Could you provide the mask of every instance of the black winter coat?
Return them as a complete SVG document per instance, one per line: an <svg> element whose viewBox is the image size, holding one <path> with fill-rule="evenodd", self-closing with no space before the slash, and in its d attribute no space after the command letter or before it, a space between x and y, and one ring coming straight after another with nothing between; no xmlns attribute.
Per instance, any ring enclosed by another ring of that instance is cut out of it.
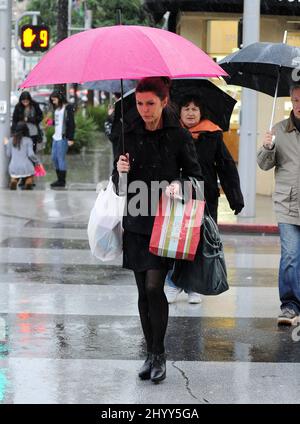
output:
<svg viewBox="0 0 300 424"><path fill-rule="evenodd" d="M177 118L167 107L163 112L163 128L153 131L149 131L145 129L142 119L140 117L130 128L125 131L125 152L129 153L130 165L130 171L128 174L127 189L129 184L135 181L143 181L148 186L148 216L130 216L128 209L123 219L123 226L125 230L140 234L151 235L155 214L151 214L151 201L153 201L152 210L156 211L156 203L152 200L158 198L157 191L151 191L151 181L166 181L170 183L175 180L187 179L188 175L202 181L202 174L200 166L197 160L193 139L187 130L181 127ZM114 168L112 176L115 186L118 187L119 176L116 165L120 154L123 154L121 146L119 142L119 151L114 163ZM131 199L136 196L137 192L127 194L127 205L130 204Z"/></svg>
<svg viewBox="0 0 300 424"><path fill-rule="evenodd" d="M11 132L13 133L15 130L17 123L21 121L24 121L24 113L25 107L21 104L23 103L17 103L14 110L12 119L12 123ZM43 114L38 103L34 101L32 101L31 105L33 106L34 110L34 115L31 119L30 117L27 122L31 123L37 126L37 128L40 122L41 122L43 118Z"/></svg>
<svg viewBox="0 0 300 424"><path fill-rule="evenodd" d="M206 131L200 133L198 139L194 140L198 159L203 173L205 198L209 207L217 204L218 197L220 196L218 185L218 178L219 176L220 183L232 210L238 209L240 206L244 206L244 201L240 186L240 181L238 171L234 161L223 140L223 136L222 131Z"/></svg>

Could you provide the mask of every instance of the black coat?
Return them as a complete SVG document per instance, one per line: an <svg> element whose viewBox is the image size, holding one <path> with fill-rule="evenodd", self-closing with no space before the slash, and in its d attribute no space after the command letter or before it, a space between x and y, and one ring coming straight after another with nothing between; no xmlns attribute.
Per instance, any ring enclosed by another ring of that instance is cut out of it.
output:
<svg viewBox="0 0 300 424"><path fill-rule="evenodd" d="M200 133L198 139L194 140L198 159L203 173L204 185L204 190L205 196L209 209L211 204L212 213L215 204L217 208L217 202L220 195L218 185L218 178L219 176L220 183L228 201L231 209L235 210L244 205L244 201L240 186L240 181L238 171L234 161L223 140L223 136L222 131L206 131Z"/></svg>
<svg viewBox="0 0 300 424"><path fill-rule="evenodd" d="M130 216L128 209L123 219L123 226L125 230L140 234L151 235L154 220L154 216L151 216L151 200L158 198L157 194L157 190L151 191L151 182L156 181L166 181L170 183L174 180L187 179L188 175L202 181L202 174L200 166L197 160L193 139L187 130L181 127L179 121L173 113L166 108L163 112L163 128L155 131L147 131L144 126L142 119L138 119L132 126L125 131L125 152L129 153L130 163L130 171L128 174L127 186L134 181L142 181L148 186L148 216ZM116 166L119 156L122 152L121 144L119 142L119 151L114 163L114 168L112 176L116 187L117 187L119 178ZM127 206L136 194L136 192L127 194ZM156 201L153 202L152 210L156 211Z"/></svg>
<svg viewBox="0 0 300 424"><path fill-rule="evenodd" d="M12 120L12 125L11 130L12 134L15 130L17 123L21 121L24 121L24 113L25 107L21 104L23 103L17 103L17 104L14 109ZM31 104L33 107L34 111L34 115L30 118L29 117L27 122L34 124L38 127L43 118L43 114L38 103L32 100Z"/></svg>

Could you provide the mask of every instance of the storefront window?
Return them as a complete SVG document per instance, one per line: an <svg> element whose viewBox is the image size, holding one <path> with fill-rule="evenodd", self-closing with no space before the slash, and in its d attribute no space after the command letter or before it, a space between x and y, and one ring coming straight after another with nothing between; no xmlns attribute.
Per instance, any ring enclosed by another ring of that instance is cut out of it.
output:
<svg viewBox="0 0 300 424"><path fill-rule="evenodd" d="M207 53L217 62L238 49L238 20L209 20L207 23ZM238 143L239 137L238 132L240 124L241 91L241 87L229 85L222 79L215 78L211 80L233 98L237 100L231 119L230 130L224 134L224 140L235 161L238 162Z"/></svg>

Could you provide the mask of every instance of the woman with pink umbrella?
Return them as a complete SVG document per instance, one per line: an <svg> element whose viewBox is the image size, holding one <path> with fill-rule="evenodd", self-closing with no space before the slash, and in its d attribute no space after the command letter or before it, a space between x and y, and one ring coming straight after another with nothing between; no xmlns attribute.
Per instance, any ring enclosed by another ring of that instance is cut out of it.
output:
<svg viewBox="0 0 300 424"><path fill-rule="evenodd" d="M180 127L178 120L175 121L167 104L169 95L168 79L160 80L159 75L172 78L201 77L213 77L227 75L211 58L191 42L176 34L161 29L139 26L118 25L111 27L97 28L71 36L59 43L45 55L28 76L21 87L37 85L121 79L121 113L123 117L123 79L142 79L138 86L136 95L137 105L140 116L138 121L124 132L124 119L122 119L120 151L113 174L113 178L117 188L121 189L124 173L128 174L128 182L141 182L149 188L151 182L165 180L171 182L179 178L181 167L184 176L192 176L201 180L201 173L192 139L188 131ZM154 217L151 213L146 216L134 216L129 214L124 217L124 266L134 271L139 293L139 308L141 321L147 345L148 356L139 374L141 379L151 379L154 383L163 380L166 376L164 339L168 320L168 304L163 291L164 280L168 270L172 268L172 260L156 257L148 252L149 243ZM177 184L170 184L168 188L169 195L176 195ZM132 197L132 193L128 193L128 206ZM153 193L148 189L150 202ZM143 79L145 77L155 77L150 79Z"/></svg>
<svg viewBox="0 0 300 424"><path fill-rule="evenodd" d="M127 193L127 209L123 219L124 234L123 239L123 267L133 270L139 294L138 303L140 318L147 346L147 357L139 373L140 379L151 379L155 384L166 378L166 362L164 340L168 319L168 304L164 291L164 283L167 272L173 267L173 260L154 255L149 252L149 245L154 219L152 211L156 211L155 199L159 199L159 193L153 189L153 183L165 181L169 183L166 192L172 197L179 193L179 178L191 176L201 180L202 178L193 141L188 131L181 127L177 118L168 105L170 79L167 78L154 77L142 79L138 84L136 90L136 102L140 118L125 131L124 143L125 147L125 154L120 150L120 154L116 160L113 174L113 178L117 191ZM144 183L148 190L145 195L140 193L140 207L143 213L138 214L130 207L138 191L128 190L129 185L133 185L138 182Z"/></svg>

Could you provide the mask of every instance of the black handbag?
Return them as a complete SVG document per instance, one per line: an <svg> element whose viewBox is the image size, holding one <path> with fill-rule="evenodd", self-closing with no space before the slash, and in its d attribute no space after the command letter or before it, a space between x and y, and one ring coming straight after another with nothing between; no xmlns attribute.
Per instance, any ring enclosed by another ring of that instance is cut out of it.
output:
<svg viewBox="0 0 300 424"><path fill-rule="evenodd" d="M211 216L210 216L206 207L202 226L200 240L194 261L179 260L175 261L174 270L172 276L172 280L176 286L187 291L191 291L205 295L218 295L229 289L227 278L227 274L222 242L220 238L219 230L217 225Z"/></svg>

